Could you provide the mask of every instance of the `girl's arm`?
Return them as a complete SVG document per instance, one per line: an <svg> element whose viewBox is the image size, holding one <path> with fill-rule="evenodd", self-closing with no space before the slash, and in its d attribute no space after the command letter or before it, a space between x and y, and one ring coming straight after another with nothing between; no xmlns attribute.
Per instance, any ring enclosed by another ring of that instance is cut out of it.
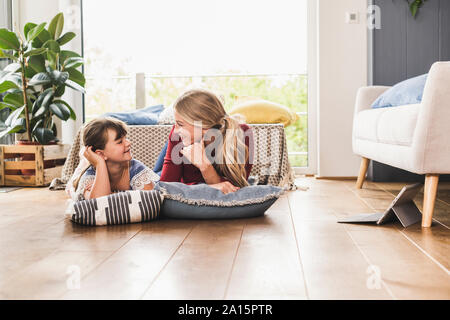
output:
<svg viewBox="0 0 450 320"><path fill-rule="evenodd" d="M145 185L143 190L153 190L154 186L154 183L153 182Z"/></svg>
<svg viewBox="0 0 450 320"><path fill-rule="evenodd" d="M201 165L199 169L205 181L208 185L215 184L219 183L224 181L224 179L220 176L219 175L211 163L207 163L202 166Z"/></svg>
<svg viewBox="0 0 450 320"><path fill-rule="evenodd" d="M98 198L102 196L108 195L112 193L111 190L110 184L107 167L105 161L98 163L96 167L96 174L94 182L91 188L91 191L89 195L89 199Z"/></svg>
<svg viewBox="0 0 450 320"><path fill-rule="evenodd" d="M105 160L99 155L92 151L92 147L90 146L86 148L84 155L89 162L96 168L96 173L94 183L90 189L90 193L85 192L85 198L88 199L96 198L107 195L112 194L111 189L108 172Z"/></svg>

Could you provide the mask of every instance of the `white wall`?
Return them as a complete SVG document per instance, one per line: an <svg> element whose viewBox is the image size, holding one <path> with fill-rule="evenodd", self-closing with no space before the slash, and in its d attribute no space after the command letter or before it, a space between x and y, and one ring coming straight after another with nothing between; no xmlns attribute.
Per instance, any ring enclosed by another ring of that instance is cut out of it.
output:
<svg viewBox="0 0 450 320"><path fill-rule="evenodd" d="M74 32L77 36L69 43L62 47L66 50L74 51L81 54L81 45L80 0L13 0L13 28L20 30L23 34L23 28L26 23L31 22L38 23L47 22L47 25L56 14L60 12L64 12L65 23L63 33L70 31ZM58 137L62 142L71 144L76 131L82 124L82 96L79 92L74 92L70 88L66 88L66 92L63 97L73 108L77 116L77 121L69 120L61 125L61 121L57 121Z"/></svg>
<svg viewBox="0 0 450 320"><path fill-rule="evenodd" d="M318 111L317 115L318 125L317 139L318 143L318 169L317 175L321 177L356 176L359 170L360 158L353 154L351 137L354 106L357 88L367 85L367 0L318 0ZM345 19L345 12L359 12L359 24L346 24Z"/></svg>

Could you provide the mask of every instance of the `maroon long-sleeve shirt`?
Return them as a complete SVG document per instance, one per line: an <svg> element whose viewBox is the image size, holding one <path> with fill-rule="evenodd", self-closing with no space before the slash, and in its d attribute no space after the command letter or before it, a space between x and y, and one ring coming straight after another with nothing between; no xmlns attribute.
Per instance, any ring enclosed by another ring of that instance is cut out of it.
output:
<svg viewBox="0 0 450 320"><path fill-rule="evenodd" d="M179 144L177 143L182 143L180 136L174 132L175 124L170 132L167 150L164 160L160 181L173 182L180 182L191 185L205 182L200 170L192 164L188 163L175 164L172 160L171 156L173 148ZM245 164L246 174L246 179L248 179L252 167L253 159L253 134L251 128L245 124L240 124L245 134L245 143L249 151L249 158ZM221 176L221 181L226 181L228 180ZM183 157L180 151L179 158Z"/></svg>

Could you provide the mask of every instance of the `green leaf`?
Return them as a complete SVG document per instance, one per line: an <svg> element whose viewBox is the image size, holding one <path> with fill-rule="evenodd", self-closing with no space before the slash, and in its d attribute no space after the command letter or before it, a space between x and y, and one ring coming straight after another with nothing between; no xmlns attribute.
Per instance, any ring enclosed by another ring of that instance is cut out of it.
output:
<svg viewBox="0 0 450 320"><path fill-rule="evenodd" d="M3 78L11 73L12 72L3 71L5 70L0 70L0 81L3 81Z"/></svg>
<svg viewBox="0 0 450 320"><path fill-rule="evenodd" d="M73 57L82 57L77 53L72 51L66 50L61 50L60 54L60 58L61 58L63 62L68 58Z"/></svg>
<svg viewBox="0 0 450 320"><path fill-rule="evenodd" d="M14 73L18 71L20 68L21 70L21 65L18 63L12 63L10 64L3 69L3 71Z"/></svg>
<svg viewBox="0 0 450 320"><path fill-rule="evenodd" d="M49 143L50 142L55 140L56 138L53 134L53 133L50 129L39 127L37 127L33 132L33 136L35 137L38 142L44 145Z"/></svg>
<svg viewBox="0 0 450 320"><path fill-rule="evenodd" d="M7 80L12 82L16 84L17 86L21 88L22 86L22 81L21 74L19 73L10 73L4 77L3 80Z"/></svg>
<svg viewBox="0 0 450 320"><path fill-rule="evenodd" d="M33 132L37 129L35 128L42 127L43 127L44 120L43 119L39 119L35 124L33 127L32 132Z"/></svg>
<svg viewBox="0 0 450 320"><path fill-rule="evenodd" d="M68 87L80 92L85 93L85 89L81 86L75 82L69 79L65 83L67 87L68 85Z"/></svg>
<svg viewBox="0 0 450 320"><path fill-rule="evenodd" d="M59 44L61 46L72 40L76 35L74 32L68 32L66 33L58 39L57 40L57 41Z"/></svg>
<svg viewBox="0 0 450 320"><path fill-rule="evenodd" d="M32 42L32 46L35 48L39 48L42 47L43 44L50 39L51 39L49 32L45 29L44 28Z"/></svg>
<svg viewBox="0 0 450 320"><path fill-rule="evenodd" d="M47 48L51 50L55 53L60 53L60 46L58 42L54 40L47 40L43 45L44 48Z"/></svg>
<svg viewBox="0 0 450 320"><path fill-rule="evenodd" d="M30 23L25 24L24 29L24 34L27 39L28 39L28 32L32 29L37 26L37 24L29 22Z"/></svg>
<svg viewBox="0 0 450 320"><path fill-rule="evenodd" d="M32 107L32 114L35 115L35 114L39 109L42 105L42 103L44 99L47 95L52 93L52 88L47 88L49 89L44 90L35 101ZM45 112L45 108L44 106L44 110Z"/></svg>
<svg viewBox="0 0 450 320"><path fill-rule="evenodd" d="M84 76L81 72L76 69L72 68L65 69L65 71L69 73L69 79L75 82L81 86L84 87L86 81Z"/></svg>
<svg viewBox="0 0 450 320"><path fill-rule="evenodd" d="M48 50L47 53L47 59L49 62L49 66L54 69L57 69L56 64L58 57L57 59L57 54L50 50Z"/></svg>
<svg viewBox="0 0 450 320"><path fill-rule="evenodd" d="M37 26L36 26L28 32L26 37L28 42L30 42L36 38L44 29L46 24L46 22L42 23Z"/></svg>
<svg viewBox="0 0 450 320"><path fill-rule="evenodd" d="M47 108L46 108L43 106L41 106L36 112L34 115L36 117L38 117L46 113L47 112Z"/></svg>
<svg viewBox="0 0 450 320"><path fill-rule="evenodd" d="M45 60L43 56L44 55L34 55L36 56L31 56L28 60L28 65L25 69L25 74L27 78L31 78L37 73L41 72L45 72Z"/></svg>
<svg viewBox="0 0 450 320"><path fill-rule="evenodd" d="M56 137L57 135L57 129L55 121L54 123L52 118L52 123L51 128L52 131L54 136Z"/></svg>
<svg viewBox="0 0 450 320"><path fill-rule="evenodd" d="M64 104L70 111L70 118L74 120L76 120L76 115L74 111L66 101L58 99L59 100L54 100L54 103L57 104Z"/></svg>
<svg viewBox="0 0 450 320"><path fill-rule="evenodd" d="M411 2L410 9L411 13L414 18L416 17L417 11L419 7L417 3L418 2L413 2L412 4Z"/></svg>
<svg viewBox="0 0 450 320"><path fill-rule="evenodd" d="M59 86L58 86L56 90L55 91L55 97L59 97L63 96L63 95L65 92L65 86L64 84Z"/></svg>
<svg viewBox="0 0 450 320"><path fill-rule="evenodd" d="M64 84L69 77L69 73L67 72L63 72L56 70L54 70L49 74L52 79L52 82L58 86Z"/></svg>
<svg viewBox="0 0 450 320"><path fill-rule="evenodd" d="M0 110L6 109L6 108L12 111L16 110L17 108L16 106L2 102L0 102Z"/></svg>
<svg viewBox="0 0 450 320"><path fill-rule="evenodd" d="M9 127L6 129L0 132L0 138L1 138L8 134L20 132L20 131L24 129L23 128L22 126L18 126L16 127L12 127L14 128Z"/></svg>
<svg viewBox="0 0 450 320"><path fill-rule="evenodd" d="M54 103L49 106L50 111L54 114L59 118L65 121L69 119L70 117L70 111L64 104L60 103Z"/></svg>
<svg viewBox="0 0 450 320"><path fill-rule="evenodd" d="M6 51L0 49L1 53L2 51L2 56L3 56L9 59L14 61L18 61L18 58L15 56L7 52L4 52Z"/></svg>
<svg viewBox="0 0 450 320"><path fill-rule="evenodd" d="M11 104L17 107L20 107L24 105L23 96L23 95L15 93L8 93L3 97L3 101L6 103Z"/></svg>
<svg viewBox="0 0 450 320"><path fill-rule="evenodd" d="M19 40L18 39L15 33L12 32L5 28L1 28L0 31L0 48L3 49L8 49L19 50L20 46Z"/></svg>
<svg viewBox="0 0 450 320"><path fill-rule="evenodd" d="M47 108L48 108L48 106L51 102L54 96L54 94L53 90L49 90L51 91L47 91L45 96L43 98L41 106ZM49 89L51 89L50 87Z"/></svg>
<svg viewBox="0 0 450 320"><path fill-rule="evenodd" d="M59 38L63 29L64 21L64 17L62 12L60 12L52 19L49 25L48 30L52 38L55 40Z"/></svg>
<svg viewBox="0 0 450 320"><path fill-rule="evenodd" d="M67 59L66 59L64 63L64 68L67 69L72 68L76 68L82 65L84 62L83 58L79 57L72 57Z"/></svg>
<svg viewBox="0 0 450 320"><path fill-rule="evenodd" d="M14 123L21 114L23 111L25 107L25 105L13 111L8 117L5 122L5 125L9 127L10 126Z"/></svg>
<svg viewBox="0 0 450 320"><path fill-rule="evenodd" d="M24 54L24 57L39 55L40 55L47 51L47 49L45 48L37 48L39 49L34 49L29 51Z"/></svg>
<svg viewBox="0 0 450 320"><path fill-rule="evenodd" d="M16 131L14 132L21 133L26 132L26 122L25 118L19 118L9 127L13 127Z"/></svg>
<svg viewBox="0 0 450 320"><path fill-rule="evenodd" d="M48 73L44 72L39 72L41 73L38 73L31 78L28 84L33 86L40 85L45 85L51 83L51 78Z"/></svg>
<svg viewBox="0 0 450 320"><path fill-rule="evenodd" d="M18 88L16 84L13 82L9 81L5 81L1 83L0 84L0 93L2 93L10 89L14 88Z"/></svg>

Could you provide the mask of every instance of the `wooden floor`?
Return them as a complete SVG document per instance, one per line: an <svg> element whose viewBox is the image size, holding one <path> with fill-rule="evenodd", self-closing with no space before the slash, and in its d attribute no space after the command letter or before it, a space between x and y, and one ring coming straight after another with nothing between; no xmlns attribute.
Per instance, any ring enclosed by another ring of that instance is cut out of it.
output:
<svg viewBox="0 0 450 320"><path fill-rule="evenodd" d="M82 227L65 220L63 215L66 198L63 191L31 188L0 194L0 299L450 299L450 183L440 183L433 227L424 230L417 224L405 229L398 223L379 226L340 224L336 223L337 218L356 213L384 210L402 187L402 183L366 183L362 190L355 189L355 181L317 180L313 178L298 178L297 184L311 187L308 191L289 192L277 201L263 217L243 220L201 221L161 220L149 223L107 227ZM420 209L422 200L419 195L416 199Z"/></svg>

